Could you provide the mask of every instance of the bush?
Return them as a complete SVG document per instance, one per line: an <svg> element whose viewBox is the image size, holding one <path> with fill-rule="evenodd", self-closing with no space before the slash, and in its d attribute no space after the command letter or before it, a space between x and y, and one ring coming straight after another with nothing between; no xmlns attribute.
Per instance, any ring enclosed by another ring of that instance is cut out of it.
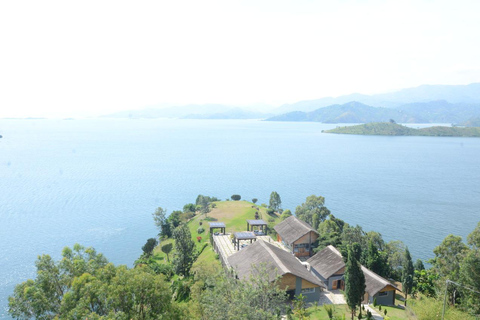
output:
<svg viewBox="0 0 480 320"><path fill-rule="evenodd" d="M231 199L235 201L239 201L241 198L241 196L237 194L233 194L231 197Z"/></svg>
<svg viewBox="0 0 480 320"><path fill-rule="evenodd" d="M268 217L268 222L275 222L275 219L271 217L269 219Z"/></svg>
<svg viewBox="0 0 480 320"><path fill-rule="evenodd" d="M219 260L219 254L215 254L215 259L218 260Z"/></svg>
<svg viewBox="0 0 480 320"><path fill-rule="evenodd" d="M267 214L272 215L274 214L274 210L269 208L268 210L267 208Z"/></svg>
<svg viewBox="0 0 480 320"><path fill-rule="evenodd" d="M204 232L206 230L202 227L200 227L197 229L197 233L200 234Z"/></svg>
<svg viewBox="0 0 480 320"><path fill-rule="evenodd" d="M203 223L201 220L199 223L200 227Z"/></svg>
<svg viewBox="0 0 480 320"><path fill-rule="evenodd" d="M197 236L197 238L196 238L198 242L201 242L202 238L201 236Z"/></svg>
<svg viewBox="0 0 480 320"><path fill-rule="evenodd" d="M386 317L387 313L387 309L384 309L384 314Z"/></svg>
<svg viewBox="0 0 480 320"><path fill-rule="evenodd" d="M261 207L265 207L266 209L267 206L264 202L263 204L262 202Z"/></svg>
<svg viewBox="0 0 480 320"><path fill-rule="evenodd" d="M382 306L380 305L378 306L380 311L382 310Z"/></svg>
<svg viewBox="0 0 480 320"><path fill-rule="evenodd" d="M376 307L377 305L377 298L375 297L373 301L373 306Z"/></svg>

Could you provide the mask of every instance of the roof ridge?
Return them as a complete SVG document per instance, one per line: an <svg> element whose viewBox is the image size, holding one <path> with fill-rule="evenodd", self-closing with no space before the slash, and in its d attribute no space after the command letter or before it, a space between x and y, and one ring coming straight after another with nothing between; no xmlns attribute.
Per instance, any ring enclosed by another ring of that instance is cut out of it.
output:
<svg viewBox="0 0 480 320"><path fill-rule="evenodd" d="M332 245L328 245L327 247L331 249L334 253L343 258L343 256L339 250L338 252L338 249Z"/></svg>
<svg viewBox="0 0 480 320"><path fill-rule="evenodd" d="M391 285L389 281L379 275L362 265L361 266L363 270L364 268L364 272L371 274L369 275L375 278L383 283L385 283Z"/></svg>
<svg viewBox="0 0 480 320"><path fill-rule="evenodd" d="M272 258L277 264L284 274L285 273L291 272L283 263L273 251L268 247L267 243L262 240L259 240L260 243L270 255Z"/></svg>

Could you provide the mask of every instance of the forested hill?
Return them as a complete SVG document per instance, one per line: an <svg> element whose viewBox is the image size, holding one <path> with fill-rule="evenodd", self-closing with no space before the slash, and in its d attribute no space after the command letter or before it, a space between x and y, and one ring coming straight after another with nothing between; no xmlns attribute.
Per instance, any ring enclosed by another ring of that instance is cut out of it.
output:
<svg viewBox="0 0 480 320"><path fill-rule="evenodd" d="M337 104L315 110L311 112L306 112L296 111L277 116L267 119L267 121L307 121L329 123L356 123L375 122L388 121L393 118L396 122L409 123L423 123L428 122L428 120L417 116L413 116L401 110L369 106L358 102L353 101L341 105Z"/></svg>
<svg viewBox="0 0 480 320"><path fill-rule="evenodd" d="M437 126L419 129L410 128L405 126L394 123L389 123L381 122L379 123L369 123L360 125L339 127L329 130L323 131L326 133L348 134L365 135L378 135L401 136L432 136L455 137L480 137L480 127L470 127L466 128L460 127L453 127Z"/></svg>

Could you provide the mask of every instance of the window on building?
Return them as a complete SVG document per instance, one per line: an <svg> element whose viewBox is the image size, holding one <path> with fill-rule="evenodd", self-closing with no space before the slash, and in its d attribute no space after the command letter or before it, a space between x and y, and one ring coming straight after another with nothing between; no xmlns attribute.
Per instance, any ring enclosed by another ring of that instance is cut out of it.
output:
<svg viewBox="0 0 480 320"><path fill-rule="evenodd" d="M385 292L379 292L379 294L377 295L382 296L387 296L388 295L388 291L383 291Z"/></svg>
<svg viewBox="0 0 480 320"><path fill-rule="evenodd" d="M304 288L306 289L302 289L301 292L302 294L306 294L313 293L315 292L315 288Z"/></svg>

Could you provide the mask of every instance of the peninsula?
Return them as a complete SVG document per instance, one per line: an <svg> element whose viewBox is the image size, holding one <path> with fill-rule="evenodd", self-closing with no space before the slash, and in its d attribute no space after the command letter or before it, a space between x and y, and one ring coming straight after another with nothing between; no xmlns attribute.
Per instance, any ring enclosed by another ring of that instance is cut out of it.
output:
<svg viewBox="0 0 480 320"><path fill-rule="evenodd" d="M376 122L351 126L338 127L334 129L322 131L326 133L346 134L367 135L377 135L400 136L430 136L453 137L480 137L480 127L456 127L436 126L418 129L407 127L399 124L388 122Z"/></svg>

